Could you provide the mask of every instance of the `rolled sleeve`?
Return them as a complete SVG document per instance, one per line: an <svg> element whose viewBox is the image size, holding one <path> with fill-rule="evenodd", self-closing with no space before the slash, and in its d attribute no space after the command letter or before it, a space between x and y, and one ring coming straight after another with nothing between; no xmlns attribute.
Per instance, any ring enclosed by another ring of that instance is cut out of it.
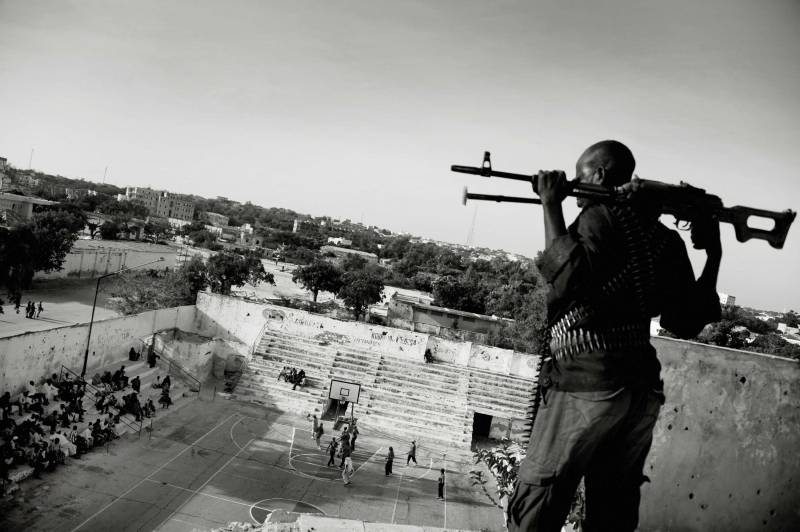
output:
<svg viewBox="0 0 800 532"><path fill-rule="evenodd" d="M610 213L604 205L593 205L584 209L575 221L568 229L568 233L554 239L542 254L537 262L537 267L550 285L555 299L568 298L590 286L606 276L612 260L615 256L616 237Z"/></svg>

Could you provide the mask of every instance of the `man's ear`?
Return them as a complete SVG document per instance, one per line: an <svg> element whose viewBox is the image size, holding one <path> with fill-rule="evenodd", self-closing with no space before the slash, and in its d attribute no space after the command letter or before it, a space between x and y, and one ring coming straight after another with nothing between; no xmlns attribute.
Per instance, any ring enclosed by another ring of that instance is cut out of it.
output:
<svg viewBox="0 0 800 532"><path fill-rule="evenodd" d="M595 170L594 175L594 183L605 186L606 185L605 181L607 176L605 168L599 165Z"/></svg>

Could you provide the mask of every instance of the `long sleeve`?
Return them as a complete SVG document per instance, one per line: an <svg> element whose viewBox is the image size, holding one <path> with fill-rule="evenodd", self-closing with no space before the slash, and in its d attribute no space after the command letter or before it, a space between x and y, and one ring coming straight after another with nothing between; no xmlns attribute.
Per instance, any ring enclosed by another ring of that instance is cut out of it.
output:
<svg viewBox="0 0 800 532"><path fill-rule="evenodd" d="M700 333L705 325L721 320L721 309L718 295L715 290L700 285L696 281L684 242L677 233L672 230L669 244L665 254L666 260L662 265L662 303L660 323L662 327L682 338L689 339Z"/></svg>

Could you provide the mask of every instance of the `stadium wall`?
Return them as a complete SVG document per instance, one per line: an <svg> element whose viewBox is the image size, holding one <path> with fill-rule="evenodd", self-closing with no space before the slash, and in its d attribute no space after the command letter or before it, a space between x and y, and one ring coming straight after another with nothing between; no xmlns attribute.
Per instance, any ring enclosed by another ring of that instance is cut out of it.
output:
<svg viewBox="0 0 800 532"><path fill-rule="evenodd" d="M0 339L0 391L18 392L24 384L31 380L38 381L42 378L53 373L58 373L63 365L79 373L82 367L88 332L88 323L68 326L21 334ZM94 370L116 362L126 360L130 347L140 348L139 338L159 330L188 327L195 313L195 306L185 306L147 312L113 319L94 321L87 365L87 374Z"/></svg>

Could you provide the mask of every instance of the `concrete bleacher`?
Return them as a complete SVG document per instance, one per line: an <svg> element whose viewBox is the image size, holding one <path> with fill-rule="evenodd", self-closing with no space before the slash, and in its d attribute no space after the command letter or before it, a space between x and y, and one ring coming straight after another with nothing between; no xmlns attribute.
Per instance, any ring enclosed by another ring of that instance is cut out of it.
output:
<svg viewBox="0 0 800 532"><path fill-rule="evenodd" d="M323 398L327 396L330 369L334 359L335 351L319 342L265 330L251 361L245 369L236 387L235 392L238 398L255 402L287 411L303 414L321 414ZM307 386L293 389L291 384L277 378L284 366L293 367L306 372Z"/></svg>
<svg viewBox="0 0 800 532"><path fill-rule="evenodd" d="M475 412L511 420L524 420L533 385L533 380L442 362L427 364L351 346L345 346L266 329L260 339L252 360L244 372L235 391L239 398L297 413L321 415L326 404L330 380L335 379L361 383L361 396L354 412L360 426L418 442L419 446L433 452L445 452L452 457L469 459L474 417ZM283 366L306 370L309 386L292 391L292 385L276 379Z"/></svg>
<svg viewBox="0 0 800 532"><path fill-rule="evenodd" d="M170 395L174 403L167 409L162 409L158 402L162 390L151 387L157 376L166 377L166 369L159 363L152 369L143 360L137 361L122 360L113 364L87 372L86 378L87 382L86 392L82 404L85 411L83 422L74 421L69 429L58 427L55 431L70 432L72 425L77 425L79 433L99 418L106 418L108 414L100 414L95 406L94 387L90 383L92 375L109 371L113 374L121 366L125 365L125 372L130 381L138 375L141 382L139 399L142 406L149 399L153 400L156 410L155 418L143 418L142 423L136 421L133 415L127 414L119 417L121 421L114 429L119 437L129 434L138 436L152 421L165 413L180 407L198 396L191 386L175 375L171 375ZM33 468L27 465L19 465L9 472L10 485L6 486L6 494L15 491L18 484L33 475ZM60 408L61 401L55 400L45 407L45 415ZM129 386L123 390L113 392L121 404L121 395L132 393L133 389ZM23 416L18 415L18 411L15 406L11 417L18 423ZM79 375L76 371L61 371L68 374L74 381ZM109 411L116 414L116 408ZM91 456L91 452L86 456Z"/></svg>

